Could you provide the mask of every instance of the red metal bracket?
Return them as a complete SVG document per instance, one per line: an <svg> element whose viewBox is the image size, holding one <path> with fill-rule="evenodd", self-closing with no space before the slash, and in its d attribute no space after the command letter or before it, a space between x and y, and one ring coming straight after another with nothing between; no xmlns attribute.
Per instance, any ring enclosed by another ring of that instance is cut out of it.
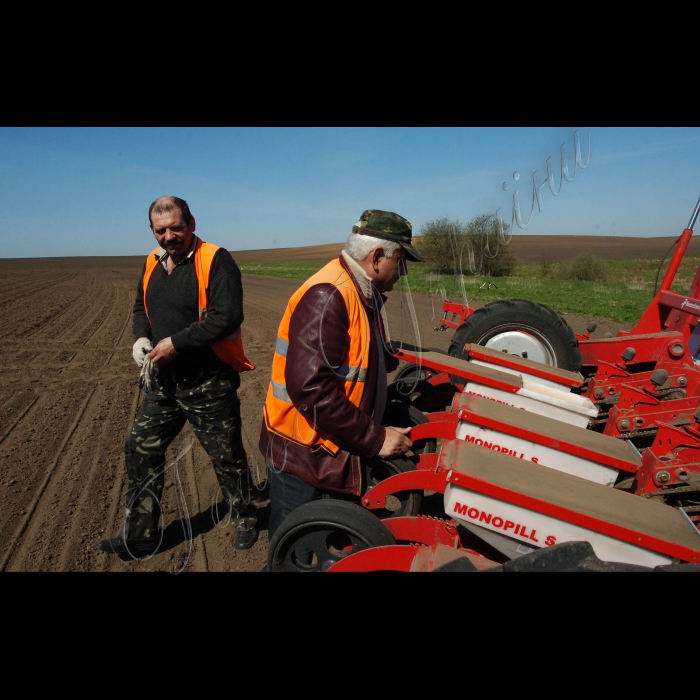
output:
<svg viewBox="0 0 700 700"><path fill-rule="evenodd" d="M441 469L436 472L421 469L399 473L379 482L365 493L361 500L362 506L372 510L386 507L386 498L390 495L405 491L418 490L428 490L444 494L446 486L446 475Z"/></svg>
<svg viewBox="0 0 700 700"><path fill-rule="evenodd" d="M340 560L327 569L327 572L358 572L381 571L399 571L406 572L410 571L415 557L420 550L425 549L424 545L410 545L390 545L371 548L354 553Z"/></svg>
<svg viewBox="0 0 700 700"><path fill-rule="evenodd" d="M428 438L438 438L455 439L456 427L458 422L456 414L452 414L456 417L447 421L431 422L411 427L410 440L416 441Z"/></svg>
<svg viewBox="0 0 700 700"><path fill-rule="evenodd" d="M457 548L461 542L454 522L428 516L419 515L411 517L384 518L382 522L391 533L397 541L408 542L431 545L442 544Z"/></svg>

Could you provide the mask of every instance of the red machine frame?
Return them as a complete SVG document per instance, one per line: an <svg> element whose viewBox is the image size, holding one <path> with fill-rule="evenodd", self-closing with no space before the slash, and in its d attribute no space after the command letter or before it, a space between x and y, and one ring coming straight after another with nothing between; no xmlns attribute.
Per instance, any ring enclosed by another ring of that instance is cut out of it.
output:
<svg viewBox="0 0 700 700"><path fill-rule="evenodd" d="M687 296L669 290L691 239L700 206L699 199L688 227L683 231L657 294L631 332L619 331L617 337L592 340L589 332L576 335L582 355L581 381L569 381L570 390L591 400L599 410L598 418L590 422L589 428L618 439L631 440L642 456L641 468L622 473L616 487L642 498L659 499L684 513L697 527L700 523L700 427L700 372L688 347L700 317L700 268L696 274ZM496 566L505 560L449 518L418 516L389 517L382 521L398 544L371 548L348 555L331 566L328 571L427 570L457 554L468 557L477 570ZM416 366L416 375L402 380L411 390L405 399L425 414L425 423L412 427L411 440L453 440L461 415L454 402L470 377L448 360L431 357L428 363L421 352L400 351L395 356ZM377 483L363 495L361 504L370 511L385 509L388 497L401 492L419 490L444 494L449 483L465 482L465 475L450 470L437 452L412 456L415 470L404 471ZM456 328L475 310L469 306L445 301L440 326ZM638 534L600 522L588 524L622 540L642 541ZM667 553L683 561L696 562L700 551L677 551L666 544ZM510 502L528 508L528 496L513 491L506 495ZM557 371L544 366L528 370L546 379ZM538 507L555 515L558 506L539 502ZM482 482L471 486L485 493L492 487ZM506 358L489 358L493 365L507 364ZM448 319L447 314L456 314L460 322Z"/></svg>
<svg viewBox="0 0 700 700"><path fill-rule="evenodd" d="M627 478L628 490L644 498L660 498L683 511L697 526L700 521L700 505L682 505L684 495L700 492L700 374L688 345L700 318L700 268L696 274L687 295L678 294L670 289L689 244L700 207L699 199L689 224L682 234L656 295L631 331L619 331L617 337L592 340L589 332L576 335L582 355L582 384L571 389L592 400L601 411L591 427L611 436L634 440L643 450L642 465L636 474ZM365 550L335 564L331 570L372 570L377 569L428 570L440 547L446 546L467 551L473 564L485 558L473 549L474 542L460 540L455 521L419 517L389 519L384 523L398 541L423 544L422 565L415 544ZM427 423L412 428L412 439L440 438L453 440L460 415L452 407L452 400L463 388L463 381L453 369L439 362L426 365L419 354L401 353L399 357L429 370L425 379L432 389L423 395L418 390L413 399L418 408L427 412ZM371 510L385 507L387 496L405 490L420 489L443 493L451 478L459 478L441 465L437 454L423 454L415 459L416 471L402 473L376 485L363 496L362 505ZM471 306L445 301L440 326L457 329L474 310ZM454 314L459 320L450 320L447 314ZM546 378L548 370L543 367L541 376ZM481 568L495 564L481 562Z"/></svg>

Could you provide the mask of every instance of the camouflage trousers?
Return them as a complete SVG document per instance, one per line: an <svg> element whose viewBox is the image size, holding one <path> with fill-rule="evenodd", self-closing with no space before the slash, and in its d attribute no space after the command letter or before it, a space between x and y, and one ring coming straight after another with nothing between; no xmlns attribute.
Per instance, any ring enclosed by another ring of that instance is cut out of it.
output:
<svg viewBox="0 0 700 700"><path fill-rule="evenodd" d="M231 509L231 516L236 530L247 530L257 524L257 509L249 503L252 486L247 458L241 439L240 403L237 394L241 379L236 371L223 365L186 378L164 378L157 387L144 394L131 431L125 443L125 460L129 483L126 499L125 535L127 539L149 539L157 537L166 467L165 456L166 450L187 421L211 460L222 492Z"/></svg>

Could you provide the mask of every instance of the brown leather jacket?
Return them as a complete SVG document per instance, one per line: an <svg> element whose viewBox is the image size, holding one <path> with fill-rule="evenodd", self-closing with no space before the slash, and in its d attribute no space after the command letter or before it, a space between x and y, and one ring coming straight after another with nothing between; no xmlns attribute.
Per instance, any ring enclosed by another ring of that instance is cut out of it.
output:
<svg viewBox="0 0 700 700"><path fill-rule="evenodd" d="M334 437L341 448L334 457L320 447L310 448L285 439L268 431L263 420L259 443L261 454L276 468L292 474L318 489L360 496L362 492L360 457L377 456L387 432L375 415L379 382L386 386L386 374L396 368L398 361L375 342L371 342L368 372L365 388L359 408L352 404L345 395L333 369L341 364L347 346L349 322L345 303L332 284L319 284L310 288L298 303L291 318L286 363L285 381L288 394L295 406L306 406L313 414L313 422ZM376 295L374 305L368 303L350 270L341 255L340 261L351 277L371 323L376 324L379 310L387 297ZM381 366L379 352L384 356L386 370Z"/></svg>

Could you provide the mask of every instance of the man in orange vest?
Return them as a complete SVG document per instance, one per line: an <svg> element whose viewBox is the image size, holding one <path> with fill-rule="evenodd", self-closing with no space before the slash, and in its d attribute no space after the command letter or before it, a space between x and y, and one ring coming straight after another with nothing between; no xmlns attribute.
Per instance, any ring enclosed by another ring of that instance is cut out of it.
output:
<svg viewBox="0 0 700 700"><path fill-rule="evenodd" d="M258 539L256 502L261 503L264 494L251 483L247 456L242 443L240 405L237 394L241 372L254 369L244 354L240 331L244 313L240 270L227 250L203 241L195 235L195 221L186 202L178 197L162 197L153 202L149 211L149 225L159 245L147 258L138 287L133 313L134 355L144 381L144 395L125 445L125 459L130 488L127 493L126 515L120 535L99 542L98 549L125 558L137 558L155 553L160 545L160 502L164 486L166 450L187 421L212 461L223 496L228 503L237 534L236 547L243 550L252 547Z"/></svg>
<svg viewBox="0 0 700 700"><path fill-rule="evenodd" d="M354 226L343 253L304 283L291 297L279 328L258 448L266 459L271 507L269 530L270 541L284 518L301 504L322 498L324 494L360 496L362 487L360 459L377 456L387 458L404 455L411 447L410 428L382 426L387 390L387 372L395 369L399 362L390 354L381 315L385 295L406 271L406 261L425 261L412 244L412 224L396 213L379 210L366 210Z"/></svg>

